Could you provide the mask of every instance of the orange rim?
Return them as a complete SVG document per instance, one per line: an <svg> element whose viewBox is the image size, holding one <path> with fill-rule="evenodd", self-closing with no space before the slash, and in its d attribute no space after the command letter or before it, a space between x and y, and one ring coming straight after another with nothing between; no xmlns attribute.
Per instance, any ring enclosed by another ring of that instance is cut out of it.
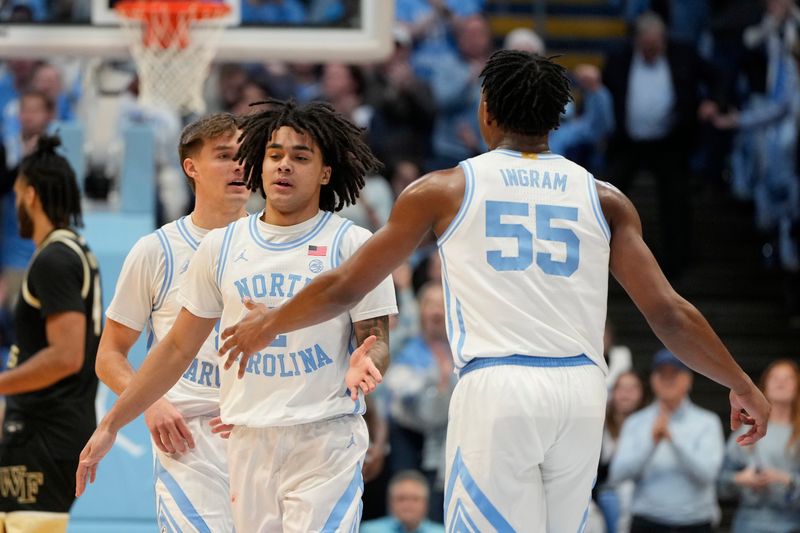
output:
<svg viewBox="0 0 800 533"><path fill-rule="evenodd" d="M189 12L191 18L202 19L220 18L230 13L231 7L227 4L196 1L173 1L157 0L153 1L141 0L125 0L116 4L114 8L120 15L129 19L144 20L150 19L155 15L176 15Z"/></svg>

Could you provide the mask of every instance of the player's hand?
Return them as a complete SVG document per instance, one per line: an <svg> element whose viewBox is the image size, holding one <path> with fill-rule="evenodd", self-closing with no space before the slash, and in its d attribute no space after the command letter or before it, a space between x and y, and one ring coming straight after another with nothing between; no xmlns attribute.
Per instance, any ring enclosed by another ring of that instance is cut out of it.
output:
<svg viewBox="0 0 800 533"><path fill-rule="evenodd" d="M350 358L350 367L347 372L345 378L346 385L354 402L358 399L358 393L359 389L363 391L365 395L374 391L378 383L382 382L382 375L368 354L370 348L374 345L377 340L377 336L371 335L364 340L364 341L353 353Z"/></svg>
<svg viewBox="0 0 800 533"><path fill-rule="evenodd" d="M227 356L223 368L228 369L239 359L238 379L243 377L249 358L260 349L270 344L276 336L269 332L264 326L270 311L264 304L254 302L249 299L244 299L243 303L248 310L247 314L237 323L222 331L221 338L225 341L218 351L221 357Z"/></svg>
<svg viewBox="0 0 800 533"><path fill-rule="evenodd" d="M193 437L182 415L168 400L161 398L144 412L144 419L157 448L165 453L184 453L189 449L195 448Z"/></svg>
<svg viewBox="0 0 800 533"><path fill-rule="evenodd" d="M95 431L80 454L78 468L76 472L76 497L80 497L85 490L87 483L91 483L95 482L97 466L104 456L109 452L113 445L116 438L116 433L107 429L101 424Z"/></svg>
<svg viewBox="0 0 800 533"><path fill-rule="evenodd" d="M792 479L790 473L780 470L771 468L767 468L762 471L760 475L763 482L766 485L774 484L786 487L790 484Z"/></svg>
<svg viewBox="0 0 800 533"><path fill-rule="evenodd" d="M222 421L220 415L210 420L209 423L211 430L212 434L218 434L222 439L228 439L235 425L229 424L224 424Z"/></svg>
<svg viewBox="0 0 800 533"><path fill-rule="evenodd" d="M766 435L768 422L771 406L762 393L755 385L751 383L749 390L743 394L738 394L732 390L730 394L731 413L730 426L732 431L736 431L743 424L752 426L748 431L737 437L736 441L740 446L752 445Z"/></svg>
<svg viewBox="0 0 800 533"><path fill-rule="evenodd" d="M365 483L371 481L379 476L383 469L386 455L385 452L386 446L372 443L368 447L362 467L362 476Z"/></svg>

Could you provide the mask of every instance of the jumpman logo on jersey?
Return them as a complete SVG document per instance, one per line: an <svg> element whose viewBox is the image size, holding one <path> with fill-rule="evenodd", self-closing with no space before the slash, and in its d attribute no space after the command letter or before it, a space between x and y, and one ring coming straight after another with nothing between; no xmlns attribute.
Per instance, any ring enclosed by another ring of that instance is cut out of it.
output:
<svg viewBox="0 0 800 533"><path fill-rule="evenodd" d="M247 248L243 249L242 250L238 256L232 262L247 261L249 260L245 257L246 249Z"/></svg>
<svg viewBox="0 0 800 533"><path fill-rule="evenodd" d="M350 441L346 447L346 449L349 449L351 447L356 445L354 434L351 433Z"/></svg>
<svg viewBox="0 0 800 533"><path fill-rule="evenodd" d="M189 266L189 262L187 259L183 265L180 271L180 274L187 272Z"/></svg>

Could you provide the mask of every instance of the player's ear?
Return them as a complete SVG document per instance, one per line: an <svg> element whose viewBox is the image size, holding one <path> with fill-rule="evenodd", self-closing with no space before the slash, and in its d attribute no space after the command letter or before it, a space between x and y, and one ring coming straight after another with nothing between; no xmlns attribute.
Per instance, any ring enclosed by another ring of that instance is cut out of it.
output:
<svg viewBox="0 0 800 533"><path fill-rule="evenodd" d="M182 164L184 172L191 178L196 178L198 173L194 162L192 158L188 157L183 160Z"/></svg>
<svg viewBox="0 0 800 533"><path fill-rule="evenodd" d="M326 166L324 167L323 168L323 174L321 178L321 184L323 185L327 185L330 181L332 171L331 167L327 166Z"/></svg>

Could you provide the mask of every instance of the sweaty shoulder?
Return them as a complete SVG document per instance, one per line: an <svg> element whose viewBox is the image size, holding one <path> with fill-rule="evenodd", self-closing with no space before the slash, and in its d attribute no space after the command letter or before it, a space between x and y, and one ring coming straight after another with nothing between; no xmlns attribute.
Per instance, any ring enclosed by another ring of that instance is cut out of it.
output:
<svg viewBox="0 0 800 533"><path fill-rule="evenodd" d="M408 186L398 198L398 202L415 210L418 216L428 218L437 235L442 235L459 210L464 197L466 182L463 170L459 166L451 168L428 173Z"/></svg>

